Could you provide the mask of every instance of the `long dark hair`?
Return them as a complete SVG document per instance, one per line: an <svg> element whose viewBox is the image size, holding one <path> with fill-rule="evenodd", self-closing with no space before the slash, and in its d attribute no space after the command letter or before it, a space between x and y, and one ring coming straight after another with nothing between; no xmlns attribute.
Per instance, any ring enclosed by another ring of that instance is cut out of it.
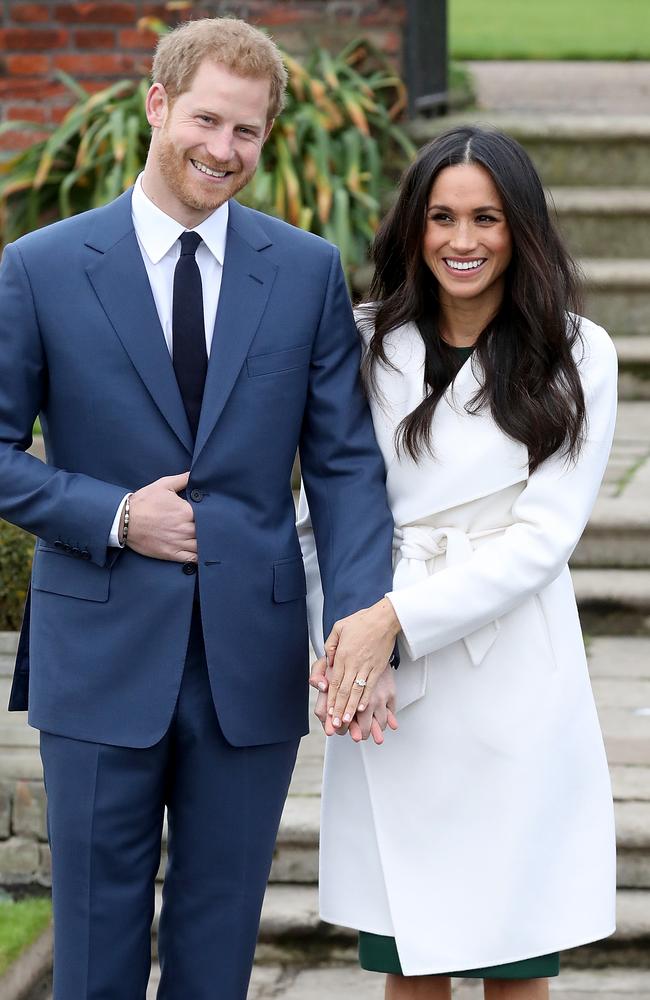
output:
<svg viewBox="0 0 650 1000"><path fill-rule="evenodd" d="M408 322L416 323L426 347L424 376L427 393L424 400L401 423L396 433L396 445L417 460L426 450L433 455L436 443L431 440L432 416L436 406L456 374L455 353L439 334L438 286L421 254L430 190L439 172L455 164L478 164L488 171L501 197L512 240L512 258L506 272L503 298L498 313L479 334L473 356L482 368L481 388L465 406L471 414L488 405L499 429L528 448L530 473L558 450L575 459L584 434L585 404L579 373L572 350L580 334L575 315L580 313L579 275L550 218L541 181L526 151L515 141L502 133L467 125L445 132L424 148L402 178L398 199L380 226L371 251L375 267L369 298L378 304L373 314L374 330L362 368L368 392L377 394L376 363L392 368L385 352L384 340L390 332Z"/></svg>

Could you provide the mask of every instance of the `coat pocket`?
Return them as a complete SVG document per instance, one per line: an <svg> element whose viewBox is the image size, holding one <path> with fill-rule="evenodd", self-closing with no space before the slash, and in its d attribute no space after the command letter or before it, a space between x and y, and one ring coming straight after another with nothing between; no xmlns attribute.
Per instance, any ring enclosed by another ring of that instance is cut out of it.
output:
<svg viewBox="0 0 650 1000"><path fill-rule="evenodd" d="M276 561L273 566L273 599L277 604L301 599L306 597L306 579L303 561L301 557Z"/></svg>
<svg viewBox="0 0 650 1000"><path fill-rule="evenodd" d="M111 566L100 567L88 561L82 561L49 549L38 548L35 555L32 573L32 589L68 597L97 602L107 602L109 595Z"/></svg>
<svg viewBox="0 0 650 1000"><path fill-rule="evenodd" d="M254 355L247 357L247 369L249 377L254 377L293 370L304 367L309 363L312 349L312 345L309 344L266 354Z"/></svg>

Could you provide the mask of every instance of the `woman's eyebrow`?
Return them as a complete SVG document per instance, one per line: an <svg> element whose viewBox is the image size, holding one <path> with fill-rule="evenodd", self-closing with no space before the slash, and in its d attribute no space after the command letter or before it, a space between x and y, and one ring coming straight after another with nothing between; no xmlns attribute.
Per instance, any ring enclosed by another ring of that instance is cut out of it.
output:
<svg viewBox="0 0 650 1000"><path fill-rule="evenodd" d="M491 205L485 205L472 209L473 213L477 214L489 211L503 214L503 210ZM447 206L438 204L433 204L428 206L428 211L437 210L447 212L453 214L453 210Z"/></svg>

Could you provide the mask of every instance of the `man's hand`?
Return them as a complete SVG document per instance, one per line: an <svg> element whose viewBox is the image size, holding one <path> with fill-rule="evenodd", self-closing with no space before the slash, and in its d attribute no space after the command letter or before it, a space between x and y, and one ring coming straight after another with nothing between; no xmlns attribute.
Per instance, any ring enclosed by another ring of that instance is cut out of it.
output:
<svg viewBox="0 0 650 1000"><path fill-rule="evenodd" d="M187 486L190 473L164 477L133 493L130 500L130 518L126 545L139 554L158 559L179 562L198 562L194 515L191 505L177 494Z"/></svg>
<svg viewBox="0 0 650 1000"><path fill-rule="evenodd" d="M384 741L383 733L387 726L394 730L398 730L398 723L394 714L395 704L395 683L392 671L386 670L378 681L367 708L350 722L349 733L354 742L360 742L371 737L378 746ZM332 673L327 667L327 662L324 656L312 665L310 685L316 688L319 692L314 711L320 721L327 736L336 734L344 736L344 729L334 729L331 718L327 711L327 690L329 685L328 678Z"/></svg>
<svg viewBox="0 0 650 1000"><path fill-rule="evenodd" d="M401 629L399 621L389 600L384 598L368 609L364 609L336 623L326 641L325 646L332 670L328 693L328 711L335 729L345 731L357 710L362 711L367 705L378 679L386 669L393 650L396 637ZM356 681L365 681L360 686Z"/></svg>

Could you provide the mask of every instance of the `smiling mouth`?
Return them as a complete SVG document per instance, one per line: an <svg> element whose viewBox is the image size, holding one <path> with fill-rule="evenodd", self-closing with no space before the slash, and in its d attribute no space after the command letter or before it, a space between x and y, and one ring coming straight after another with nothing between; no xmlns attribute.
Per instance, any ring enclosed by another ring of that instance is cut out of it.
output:
<svg viewBox="0 0 650 1000"><path fill-rule="evenodd" d="M221 180L228 176L233 172L229 171L216 171L197 160L191 159L190 161L197 170L206 176Z"/></svg>
<svg viewBox="0 0 650 1000"><path fill-rule="evenodd" d="M487 258L475 258L470 260L466 260L447 258L443 258L445 264L448 269L456 273L465 273L478 271L486 262Z"/></svg>

